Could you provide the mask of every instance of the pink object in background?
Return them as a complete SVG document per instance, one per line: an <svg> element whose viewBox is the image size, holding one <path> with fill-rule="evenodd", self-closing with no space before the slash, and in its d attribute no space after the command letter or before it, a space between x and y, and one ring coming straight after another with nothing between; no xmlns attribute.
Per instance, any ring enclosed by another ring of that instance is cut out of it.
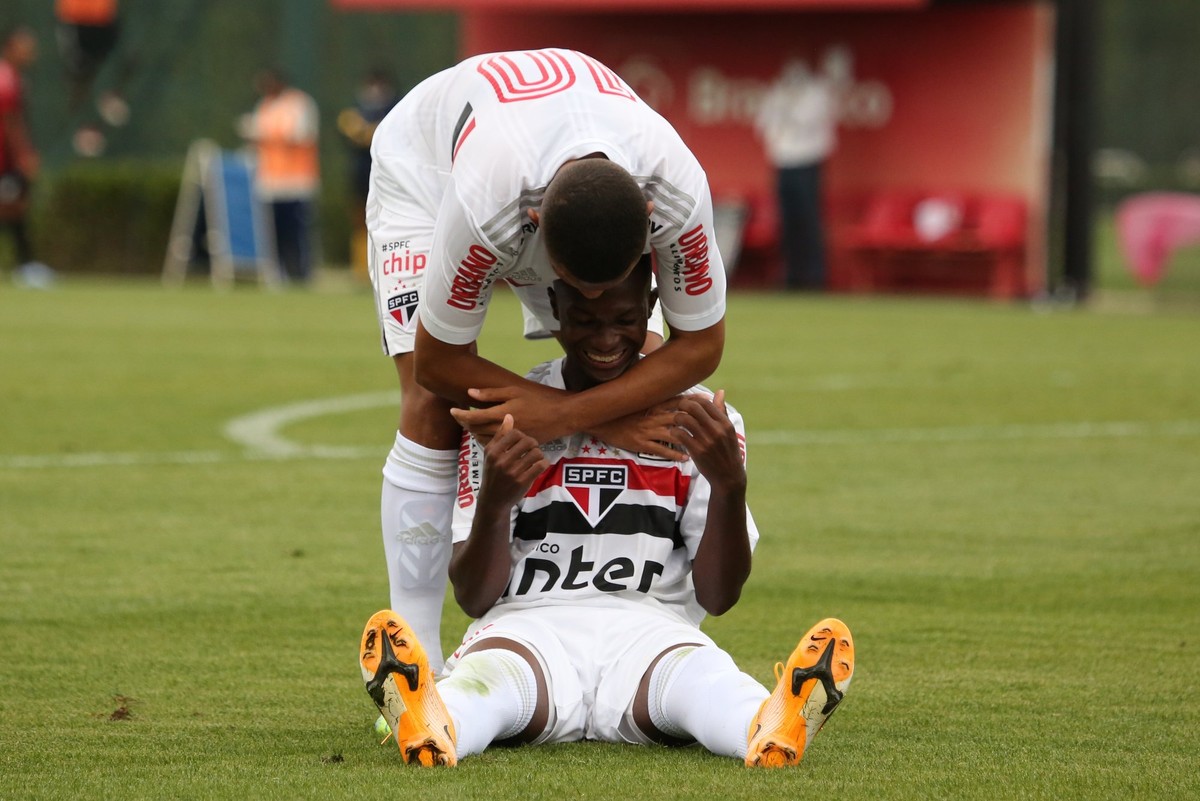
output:
<svg viewBox="0 0 1200 801"><path fill-rule="evenodd" d="M1172 256L1178 249L1200 242L1200 195L1177 193L1147 193L1132 196L1119 205L1116 212L1116 224L1119 247L1127 265L1140 283L1150 287L1161 279Z"/></svg>

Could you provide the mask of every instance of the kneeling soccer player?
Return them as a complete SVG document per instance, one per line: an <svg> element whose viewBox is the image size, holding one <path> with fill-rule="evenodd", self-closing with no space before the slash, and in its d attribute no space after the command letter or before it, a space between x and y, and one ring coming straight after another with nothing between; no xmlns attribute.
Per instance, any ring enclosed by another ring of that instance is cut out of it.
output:
<svg viewBox="0 0 1200 801"><path fill-rule="evenodd" d="M472 438L463 445L450 574L459 605L476 619L446 666L447 676L436 684L424 649L400 614L387 609L370 617L363 635L359 659L367 690L385 718L407 763L448 766L491 745L596 740L631 743L700 744L715 754L741 758L750 766L794 765L846 692L854 670L854 645L843 622L825 618L806 633L778 673L773 693L743 671L698 626L706 613L722 614L734 605L748 576L758 532L746 507L745 441L741 418L722 396L699 387L675 401L675 444L687 451L690 461L675 462L619 450L585 433L541 445L506 422L484 448ZM655 299L647 269L639 267L623 283L591 299L559 280L550 292L565 356L531 370L529 379L567 391L580 391L617 377L635 363Z"/></svg>

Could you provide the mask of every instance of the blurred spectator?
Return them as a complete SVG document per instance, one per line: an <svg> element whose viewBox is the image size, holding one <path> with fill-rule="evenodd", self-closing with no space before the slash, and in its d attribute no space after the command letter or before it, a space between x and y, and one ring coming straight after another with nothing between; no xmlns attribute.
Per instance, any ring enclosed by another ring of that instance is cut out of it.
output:
<svg viewBox="0 0 1200 801"><path fill-rule="evenodd" d="M351 261L354 274L364 282L368 281L367 262L365 207L368 191L371 166L370 146L375 129L401 97L388 73L380 69L374 69L367 74L357 91L354 106L342 110L337 117L338 130L345 138L351 149L350 181L351 197L350 210L352 230L351 241Z"/></svg>
<svg viewBox="0 0 1200 801"><path fill-rule="evenodd" d="M318 131L319 125L317 105L310 95L289 85L281 72L274 68L262 70L256 77L255 83L260 99L252 112L242 117L239 126L240 135L254 146L257 159L255 179L256 193L271 208L278 262L287 278L296 281L309 281L312 271L313 204L319 185Z"/></svg>
<svg viewBox="0 0 1200 801"><path fill-rule="evenodd" d="M65 65L69 83L69 110L73 114L79 111L89 99L98 74L117 46L120 34L117 0L55 0L58 46ZM102 92L96 101L96 108L105 124L120 127L128 121L130 113L129 106L117 88ZM80 155L94 156L104 152L105 137L97 123L88 121L81 126L74 136L73 145Z"/></svg>
<svg viewBox="0 0 1200 801"><path fill-rule="evenodd" d="M825 251L822 215L822 170L824 162L835 147L839 97L849 75L849 52L840 47L829 49L821 73L813 73L802 60L791 60L785 65L780 77L765 95L756 123L770 159L776 169L781 241L785 267L785 287L797 290L822 290L826 282Z"/></svg>
<svg viewBox="0 0 1200 801"><path fill-rule="evenodd" d="M33 286L44 286L53 280L54 274L43 264L34 259L26 222L30 191L38 175L40 164L39 154L34 146L27 121L22 72L37 60L37 41L30 27L19 25L3 32L0 44L0 225L10 231L17 264L14 280Z"/></svg>

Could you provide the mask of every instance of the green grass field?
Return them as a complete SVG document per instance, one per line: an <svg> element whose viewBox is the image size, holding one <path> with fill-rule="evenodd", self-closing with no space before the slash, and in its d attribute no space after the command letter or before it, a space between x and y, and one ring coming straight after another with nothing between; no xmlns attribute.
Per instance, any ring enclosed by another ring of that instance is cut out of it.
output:
<svg viewBox="0 0 1200 801"><path fill-rule="evenodd" d="M741 605L705 627L747 671L766 681L808 625L827 614L842 617L855 633L859 663L847 701L795 771L755 772L703 752L595 744L490 751L449 771L407 769L370 731L376 714L361 686L355 653L362 624L388 598L378 530L379 470L394 431L394 373L379 350L369 295L359 292L164 291L155 284L67 282L54 292L0 291L0 798L409 799L1065 799L1196 798L1200 787L1200 320L1193 311L1042 310L950 300L732 296L726 359L710 386L723 388L748 421L752 505L763 536ZM514 344L517 308L498 297L481 349L514 370L555 355L551 343ZM449 647L467 621L449 602L444 627Z"/></svg>

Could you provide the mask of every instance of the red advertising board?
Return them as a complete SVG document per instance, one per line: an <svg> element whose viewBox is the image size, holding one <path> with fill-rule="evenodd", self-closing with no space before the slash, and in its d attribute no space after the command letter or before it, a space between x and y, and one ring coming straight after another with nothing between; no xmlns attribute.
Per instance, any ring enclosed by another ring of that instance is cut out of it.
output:
<svg viewBox="0 0 1200 801"><path fill-rule="evenodd" d="M656 13L675 10L698 11L737 11L784 10L795 11L864 9L868 10L918 8L929 6L931 0L331 0L331 6L345 10L395 10L450 9L466 12L503 10L508 11L552 10L557 11L649 12Z"/></svg>

